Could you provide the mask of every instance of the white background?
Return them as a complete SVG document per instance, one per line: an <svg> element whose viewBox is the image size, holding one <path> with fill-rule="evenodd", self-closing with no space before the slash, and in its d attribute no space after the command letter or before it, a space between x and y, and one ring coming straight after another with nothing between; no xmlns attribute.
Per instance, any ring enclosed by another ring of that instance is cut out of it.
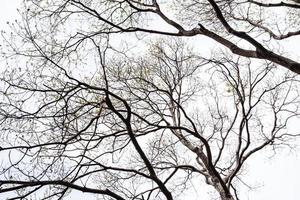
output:
<svg viewBox="0 0 300 200"><path fill-rule="evenodd" d="M246 183L253 187L251 191L246 187L240 192L241 200L300 200L300 151L299 147L292 151L288 150L283 150L272 158L270 158L272 154L265 154L261 153L250 160L249 165L246 169L244 179ZM6 21L14 21L18 15L16 8L20 4L21 0L0 0L0 29L7 29ZM300 49L300 36L288 39L288 41L283 44L285 51L291 54L290 57L299 61ZM84 194L80 192L75 192L66 199L80 200L83 199L94 199L89 195ZM191 196L184 198L188 200L193 199L210 200L201 188L197 192L199 196L195 197ZM296 125L299 124L299 120L295 120L290 125L291 129L299 133L300 127ZM0 200L6 199L5 194L0 194ZM2 68L6 66L0 66Z"/></svg>

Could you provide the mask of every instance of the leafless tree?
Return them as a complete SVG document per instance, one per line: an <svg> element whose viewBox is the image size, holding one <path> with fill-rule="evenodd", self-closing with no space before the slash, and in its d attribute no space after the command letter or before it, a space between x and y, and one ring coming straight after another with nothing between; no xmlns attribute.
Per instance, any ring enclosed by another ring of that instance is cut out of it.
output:
<svg viewBox="0 0 300 200"><path fill-rule="evenodd" d="M62 24L67 25L68 29L64 29L71 38L67 46L74 45L74 38L87 38L94 37L105 34L134 33L148 33L173 36L183 36L190 37L201 35L208 37L227 48L234 54L246 57L267 60L287 68L296 73L300 73L300 63L284 56L278 49L269 47L272 40L282 41L287 38L299 35L299 4L288 0L277 3L273 1L235 0L218 1L212 0L163 1L151 0L116 0L112 1L104 0L99 1L91 0L45 0L41 1L31 0L27 1L28 9L24 15L34 25L37 32L36 37L40 36L49 37L49 33L51 33L62 30ZM45 28L45 21L51 28ZM156 24L150 23L155 18ZM161 27L156 25L161 23Z"/></svg>
<svg viewBox="0 0 300 200"><path fill-rule="evenodd" d="M251 156L269 147L275 151L279 146L290 145L289 141L299 135L286 131L289 120L299 115L299 78L293 72L299 73L300 64L265 48L267 44L259 43L251 36L252 26L272 36L272 32L256 23L251 23L252 12L246 16L237 16L231 8L252 10L252 6L266 7L275 5L249 1L224 1L217 3L213 1L174 1L174 10L167 15L174 15L186 8L186 15L179 15L182 26L167 16L162 7L167 5L154 1L73 1L44 0L26 2L27 7L22 12L23 20L11 24L12 34L3 33L4 44L1 51L7 66L1 76L1 85L0 121L1 125L0 144L1 157L0 180L0 193L6 194L8 199L63 199L73 190L95 194L100 199L177 199L188 190L194 182L203 182L211 186L222 200L239 199L239 187L243 178L241 174L246 162L250 162ZM227 52L214 54L210 57L202 56L189 46L187 39L170 39L169 36L190 36L205 35L228 47L236 56ZM151 16L158 17L177 30L167 31L149 28L146 21ZM135 40L137 48L116 41L124 34L127 41L134 35L147 41L148 46ZM256 50L249 50L236 46L237 39L247 40ZM150 41L142 33L153 33L165 36ZM297 9L297 4L284 3L277 6ZM235 26L251 31L237 32ZM193 28L195 22L187 16L195 17L197 25ZM276 66L283 65L290 70ZM259 12L252 15L259 17ZM251 58L261 58L255 61Z"/></svg>

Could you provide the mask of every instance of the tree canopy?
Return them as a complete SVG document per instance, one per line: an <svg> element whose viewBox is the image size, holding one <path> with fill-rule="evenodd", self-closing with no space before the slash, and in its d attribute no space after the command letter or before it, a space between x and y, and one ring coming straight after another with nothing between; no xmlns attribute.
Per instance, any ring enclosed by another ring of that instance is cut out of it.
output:
<svg viewBox="0 0 300 200"><path fill-rule="evenodd" d="M284 146L292 146L295 139L300 134L288 131L290 120L299 117L299 83L300 63L292 58L280 48L280 42L299 35L299 4L292 2L229 0L224 1L204 0L170 1L140 0L26 0L19 11L23 19L10 22L11 33L2 32L3 43L1 51L6 67L2 70L0 80L0 151L2 155L0 165L0 194L7 195L7 199L64 199L74 190L95 194L98 199L168 199L183 199L193 185L200 188L204 183L214 189L212 196L225 200L238 200L240 185L244 184L242 173L246 163L251 163L251 157L259 152L274 151ZM218 45L213 49L206 44L210 38Z"/></svg>

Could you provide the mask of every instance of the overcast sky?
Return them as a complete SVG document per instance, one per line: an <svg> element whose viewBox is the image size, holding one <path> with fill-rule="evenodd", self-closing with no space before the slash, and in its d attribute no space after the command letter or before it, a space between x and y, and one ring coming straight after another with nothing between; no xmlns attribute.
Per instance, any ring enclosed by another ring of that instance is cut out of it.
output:
<svg viewBox="0 0 300 200"><path fill-rule="evenodd" d="M268 158L273 155L260 154L253 159L250 166L248 166L247 174L245 176L246 183L255 186L254 190L248 193L246 187L241 199L244 200L264 200L268 199L277 200L299 200L300 196L300 186L299 182L300 178L300 157L299 148L293 152L286 150L280 154L277 155L273 158ZM17 18L17 13L16 9L21 0L1 0L0 13L0 29L7 29L6 21L13 21ZM296 38L291 38L285 46L290 48L287 51L293 54L292 57L299 60L299 56L300 48L298 51L300 40ZM82 199L82 195L77 193L69 199L78 200ZM296 131L300 129L295 124L299 124L299 120L294 122L293 129ZM6 199L4 194L0 194L0 200ZM206 200L200 197L196 198L197 199ZM86 200L91 198L85 197ZM298 157L296 154L298 150Z"/></svg>

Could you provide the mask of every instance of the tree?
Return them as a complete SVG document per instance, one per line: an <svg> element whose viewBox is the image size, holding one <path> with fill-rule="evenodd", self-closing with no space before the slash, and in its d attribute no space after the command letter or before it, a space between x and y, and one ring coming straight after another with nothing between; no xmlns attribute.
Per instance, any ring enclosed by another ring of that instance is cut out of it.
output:
<svg viewBox="0 0 300 200"><path fill-rule="evenodd" d="M282 40L290 37L299 35L299 31L297 26L299 22L297 15L300 5L293 2L286 2L274 3L272 1L265 3L258 1L249 0L245 1L235 0L230 0L217 2L213 0L202 0L174 1L169 2L152 0L154 1L145 0L137 1L128 0L122 1L92 1L94 0L80 1L75 0L65 1L46 0L44 1L28 1L32 6L26 15L30 20L34 16L36 24L42 21L52 24L52 31L60 30L62 24L68 23L71 27L77 19L80 22L90 22L90 27L87 23L79 28L77 24L70 32L70 36L74 39L73 37L92 37L103 34L143 32L173 36L183 36L190 37L198 35L203 35L214 40L230 50L234 54L246 57L268 60L275 63L283 66L297 73L300 73L299 62L290 59L282 55L282 53L275 49L270 49L268 40ZM159 20L163 25L169 27L162 29L146 21L148 18ZM36 27L39 34L48 32L42 23ZM281 18L277 13L281 11L283 13ZM171 16L179 16L178 19ZM76 42L73 39L69 42ZM274 16L279 19L274 20Z"/></svg>
<svg viewBox="0 0 300 200"><path fill-rule="evenodd" d="M290 145L289 140L299 136L286 130L289 120L299 115L299 101L298 76L292 72L300 73L298 63L269 50L250 36L254 27L276 39L289 37L298 33L276 36L267 26L275 25L262 23L264 19L251 23L252 17L260 17L265 7L282 6L297 10L298 4L264 4L253 1L227 1L218 3L211 1L174 1L174 10L167 15L174 15L185 7L187 15L180 15L185 28L164 14L163 3L152 1L71 1L45 1L28 1L22 13L22 21L11 24L12 34L3 34L5 44L2 51L8 66L1 75L1 137L0 148L2 155L0 175L0 193L7 193L10 199L62 199L74 190L96 194L101 199L175 199L188 190L193 182L204 182L213 187L221 200L238 199L242 168L254 154L270 147L275 151L282 145ZM202 56L189 46L187 39L169 38L169 36L194 36L199 34L208 36L230 49L237 56L223 50L208 57ZM169 31L148 28L146 22L150 14L158 17L177 30ZM249 42L256 50L238 47L235 41L239 38ZM247 17L237 15L232 9L248 9ZM159 38L146 39L142 32L164 35ZM134 40L138 50L132 48L129 37L135 34L140 41ZM126 34L127 46L117 40ZM202 22L192 29L195 17ZM261 10L253 12L252 6L261 6ZM237 29L244 28L250 31L240 33ZM277 66L278 63L289 70ZM218 21L211 25L211 20Z"/></svg>

